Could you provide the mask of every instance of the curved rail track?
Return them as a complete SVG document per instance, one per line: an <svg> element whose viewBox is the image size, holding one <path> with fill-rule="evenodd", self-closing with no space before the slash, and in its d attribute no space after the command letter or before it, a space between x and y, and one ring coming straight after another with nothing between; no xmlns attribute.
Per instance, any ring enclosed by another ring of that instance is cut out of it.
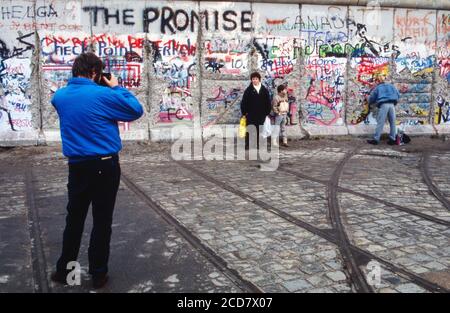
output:
<svg viewBox="0 0 450 313"><path fill-rule="evenodd" d="M422 155L420 163L420 170L424 181L428 187L430 191L443 205L443 206L447 208L447 210L450 210L450 202L439 188L433 181L430 174L429 165L430 153L425 151Z"/></svg>
<svg viewBox="0 0 450 313"><path fill-rule="evenodd" d="M282 165L280 170L303 179L319 183L327 186L328 212L332 227L328 229L319 228L269 204L228 184L221 181L197 168L191 163L179 161L172 161L177 165L186 169L205 180L244 199L265 210L307 231L316 235L337 246L344 262L344 269L355 291L367 293L374 292L361 269L361 266L366 264L371 260L377 261L388 270L431 292L450 292L441 286L418 275L381 258L352 244L349 239L342 221L338 198L339 192L352 194L387 205L391 207L441 225L450 226L450 222L380 199L344 188L339 187L339 179L347 162L357 153L359 146L345 155L337 164L329 181L315 178L293 171ZM168 223L194 248L235 284L238 288L244 292L258 293L263 292L259 287L244 278L235 270L229 267L226 261L192 232L142 190L127 174L123 173L121 179L130 190ZM35 285L35 292L52 292L47 278L46 263L41 232L39 225L39 213L35 204L34 183L32 167L28 167L25 176L30 237L32 242L32 262ZM422 157L420 167L423 178L432 193L449 209L449 201L432 181L429 171L429 154L425 153Z"/></svg>
<svg viewBox="0 0 450 313"><path fill-rule="evenodd" d="M352 191L338 186L339 178L346 163L357 151L359 147L346 154L338 164L334 170L332 178L329 182L311 178L295 172L283 169L285 171L304 178L327 185L327 192L328 206L331 222L333 226L332 229L322 229L289 214L267 203L228 184L221 181L210 175L203 172L193 165L186 162L174 161L180 166L194 173L207 181L216 185L258 206L263 209L276 215L291 223L296 225L324 239L338 247L344 261L346 272L355 291L369 293L373 291L360 267L372 260L376 261L383 265L387 270L400 275L409 281L431 292L450 292L450 291L441 286L418 275L381 258L350 243L346 232L342 223L339 205L337 198L338 192L346 192L364 196L366 198L390 205L410 214L420 216L428 220L444 225L449 226L449 222L420 213L408 208L394 205L386 201Z"/></svg>

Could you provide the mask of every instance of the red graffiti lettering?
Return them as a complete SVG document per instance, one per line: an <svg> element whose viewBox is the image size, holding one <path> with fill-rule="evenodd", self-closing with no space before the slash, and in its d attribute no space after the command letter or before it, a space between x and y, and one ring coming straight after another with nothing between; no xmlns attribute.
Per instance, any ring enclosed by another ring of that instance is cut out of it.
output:
<svg viewBox="0 0 450 313"><path fill-rule="evenodd" d="M269 25L278 25L283 24L285 23L287 19L285 18L283 19L266 19L266 23Z"/></svg>

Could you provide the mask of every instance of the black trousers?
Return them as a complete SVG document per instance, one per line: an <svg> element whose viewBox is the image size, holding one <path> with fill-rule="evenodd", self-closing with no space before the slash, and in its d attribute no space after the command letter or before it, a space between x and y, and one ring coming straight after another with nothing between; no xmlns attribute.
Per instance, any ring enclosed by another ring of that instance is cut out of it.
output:
<svg viewBox="0 0 450 313"><path fill-rule="evenodd" d="M260 137L260 131L259 127L263 125L263 124L260 125L256 123L248 123L247 127L248 126L252 125L253 126L256 128L256 148L259 149ZM249 147L250 142L249 137L249 132L246 132L245 141L245 148L247 149L252 147Z"/></svg>
<svg viewBox="0 0 450 313"><path fill-rule="evenodd" d="M108 270L108 262L110 250L110 243L113 214L117 192L119 187L121 171L118 156L115 155L108 159L98 159L69 164L68 193L69 200L67 206L66 224L63 236L63 244L62 253L57 263L57 271L62 272L67 272L67 263L77 260L86 217L89 206L92 202L93 228L91 234L88 252L89 264L89 273L93 275L100 274L106 274Z"/></svg>

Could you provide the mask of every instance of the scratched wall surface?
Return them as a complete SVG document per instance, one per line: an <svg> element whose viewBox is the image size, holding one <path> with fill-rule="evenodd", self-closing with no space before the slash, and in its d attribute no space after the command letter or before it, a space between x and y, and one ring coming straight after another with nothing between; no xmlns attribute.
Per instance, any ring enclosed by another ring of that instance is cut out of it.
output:
<svg viewBox="0 0 450 313"><path fill-rule="evenodd" d="M253 47L252 40L251 5L247 3L220 3L200 2L200 9L203 21L200 28L200 38L202 50L200 65L201 74L203 78L201 84L201 125L205 130L214 125L229 124L235 124L239 122L240 114L240 102L244 91L248 84L248 78L250 74L252 57L250 52ZM232 18L233 22L227 22Z"/></svg>
<svg viewBox="0 0 450 313"><path fill-rule="evenodd" d="M350 64L349 71L347 75L349 88L347 94L348 103L347 110L347 124L351 125L372 124L376 124L376 116L377 112L376 107L369 105L367 100L371 90L375 85L375 77L380 74L385 75L391 79L390 63L391 57L396 54L398 50L393 41L394 34L393 27L393 19L394 13L393 9L382 9L379 15L375 8L357 7L349 7L349 16L348 20L349 36L349 43L347 47L350 60Z"/></svg>
<svg viewBox="0 0 450 313"><path fill-rule="evenodd" d="M398 124L420 127L424 125L444 126L450 124L450 11L350 6L228 2L183 1L63 0L1 1L0 11L0 142L36 139L42 129L45 135L58 132L59 122L50 100L55 91L65 86L70 77L73 60L82 52L94 50L104 61L106 70L114 73L122 86L134 93L145 107L145 116L132 123L119 123L121 134L127 139L147 139L153 129L165 129L174 125L193 125L198 121L204 128L219 124L236 124L240 116L240 102L251 72L259 71L263 83L273 94L279 84L287 84L289 95L289 128L291 134L300 133L301 126L328 129L356 126L369 131L376 122L377 108L368 105L367 99L376 76L382 74L399 89L402 96L397 108Z"/></svg>
<svg viewBox="0 0 450 313"><path fill-rule="evenodd" d="M343 6L325 6L303 5L301 9L301 16L300 20L301 32L300 36L305 60L305 74L302 78L303 92L302 106L306 123L321 126L339 126L344 124L345 93L346 85L344 77L347 66L347 61L343 47L348 41L348 32L346 23L347 7Z"/></svg>
<svg viewBox="0 0 450 313"><path fill-rule="evenodd" d="M142 10L149 21L144 26L151 48L150 62L153 64L149 74L154 78L152 82L156 88L152 88L151 99L152 108L151 126L166 127L164 126L181 125L191 126L199 118L198 107L199 98L198 81L198 30L196 26L198 22L198 2L182 2L173 6L166 1L155 1ZM168 21L163 25L162 20Z"/></svg>
<svg viewBox="0 0 450 313"><path fill-rule="evenodd" d="M399 53L395 59L396 70L394 74L394 79L401 94L401 98L398 105L397 112L402 119L402 123L406 125L414 125L429 124L431 121L431 113L433 73L436 66L436 11L430 10L395 9L394 20L394 41L398 47Z"/></svg>
<svg viewBox="0 0 450 313"><path fill-rule="evenodd" d="M435 101L434 105L435 115L434 121L436 125L446 124L450 124L450 11L437 11L437 35L436 60L438 64L434 96Z"/></svg>
<svg viewBox="0 0 450 313"><path fill-rule="evenodd" d="M262 74L262 79L263 83L269 90L271 94L275 94L277 86L282 84L287 86L289 103L288 126L298 125L299 121L300 93L300 71L299 62L301 55L298 19L300 15L300 8L298 5L286 4L281 5L269 4L254 4L253 9L255 20L255 29L253 43L256 54L256 70Z"/></svg>
<svg viewBox="0 0 450 313"><path fill-rule="evenodd" d="M35 38L33 28L30 26L33 22L33 16L37 14L35 9L28 1L14 1L17 8L15 11L6 12L2 11L2 18L0 21L0 27L2 30L0 33L0 139L7 140L16 139L29 139L35 136L36 130L39 126L33 121L33 95L31 82L32 72L32 57L35 50ZM7 6L12 5L12 2L3 1L2 6ZM48 7L40 9L49 13ZM18 8L22 9L19 13Z"/></svg>

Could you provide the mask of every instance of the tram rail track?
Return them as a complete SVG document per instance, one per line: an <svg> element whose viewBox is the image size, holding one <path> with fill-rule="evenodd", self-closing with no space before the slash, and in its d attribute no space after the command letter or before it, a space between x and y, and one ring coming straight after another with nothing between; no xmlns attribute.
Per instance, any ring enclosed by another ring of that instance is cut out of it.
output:
<svg viewBox="0 0 450 313"><path fill-rule="evenodd" d="M251 282L245 279L236 271L228 267L227 262L207 246L202 243L202 241L180 223L139 188L133 181L128 178L126 174L122 173L121 179L134 195L142 200L166 222L175 228L178 233L194 248L228 278L232 281L234 285L244 292L251 293L263 293L262 290ZM40 219L35 197L35 181L32 167L28 167L24 174L26 194L26 200L28 224L30 236L33 279L33 287L35 293L51 293L52 289L48 279L47 264L44 249L44 244L40 227Z"/></svg>
<svg viewBox="0 0 450 313"><path fill-rule="evenodd" d="M340 177L346 162L360 149L360 145L345 155L343 159L338 163L327 186L328 209L331 222L333 228L336 232L339 242L338 246L344 261L345 267L354 286L357 292L365 292L363 293L375 292L368 283L360 267L362 264L357 262L350 247L351 244L342 222L340 208L337 194Z"/></svg>
<svg viewBox="0 0 450 313"><path fill-rule="evenodd" d="M253 293L264 293L261 289L250 281L244 278L235 270L229 267L226 261L210 248L203 243L200 238L196 236L193 232L183 225L174 217L157 203L129 178L128 175L122 172L121 179L130 190L139 198L145 202L147 206L160 216L164 221L170 225L194 248L228 278L240 289L244 292Z"/></svg>
<svg viewBox="0 0 450 313"><path fill-rule="evenodd" d="M271 205L237 189L219 180L208 174L206 174L191 164L183 161L173 161L180 166L188 170L208 181L258 206L263 209L276 215L287 221L300 227L316 235L337 246L342 251L343 249L345 254L344 261L350 269L349 271L350 279L353 283L357 292L373 292L373 290L368 286L363 273L355 271L357 267L360 272L360 266L366 264L372 260L379 262L389 271L397 274L409 281L431 292L450 292L445 288L416 274L398 266L352 244L342 236L346 236L344 229L339 230L336 223L343 224L334 216L336 228L330 229L322 229L289 214ZM336 179L329 184L332 190L333 205L337 205L335 196L340 189L337 186ZM339 168L334 171L338 174L341 171L346 161L354 154L344 157ZM333 209L335 215L340 214L339 208L334 207Z"/></svg>
<svg viewBox="0 0 450 313"><path fill-rule="evenodd" d="M428 152L423 152L422 155L420 162L420 171L422 175L422 177L428 188L432 195L433 194L436 199L441 202L444 207L448 210L450 210L450 201L443 193L438 186L434 183L430 173L429 165L430 153Z"/></svg>
<svg viewBox="0 0 450 313"><path fill-rule="evenodd" d="M450 221L448 221L426 214L417 211L394 203L386 200L375 197L359 192L353 190L345 187L337 186L337 190L342 193L346 193L361 197L362 198L382 204L421 218L444 226L450 227ZM279 166L279 170L285 172L302 179L307 180L318 183L323 185L327 185L328 183L326 180L315 178L311 176L303 174L287 168L286 163Z"/></svg>
<svg viewBox="0 0 450 313"><path fill-rule="evenodd" d="M34 293L48 293L52 291L49 285L49 282L47 276L46 263L47 265L43 246L42 233L40 227L40 219L38 210L36 206L34 186L34 177L32 167L28 166L24 174L25 176L25 181L28 225L30 234L31 250L32 266L34 285Z"/></svg>
<svg viewBox="0 0 450 313"><path fill-rule="evenodd" d="M332 229L322 229L278 209L209 175L187 162L173 161L178 165L190 171L208 181L282 218L287 221L316 235L337 246L344 260L346 270L352 284L357 292L374 292L368 284L360 267L371 260L377 261L388 270L425 289L432 292L450 292L449 290L410 271L396 265L352 244L349 240L341 220L339 204L337 196L339 192L349 193L363 198L381 203L399 210L445 226L450 226L450 222L374 197L339 186L338 182L345 164L357 153L358 147L349 153L337 164L329 181L308 176L289 169L285 165L281 166L280 170L306 180L312 181L327 186L327 193L328 205ZM240 289L245 292L260 293L264 291L250 281L245 279L235 270L229 267L226 261L192 232L143 191L127 174L123 173L122 180L133 193L142 200L169 224L174 227L183 238L236 285ZM27 214L31 243L32 264L35 292L52 292L48 279L39 215L35 200L35 192L33 171L30 165L24 173L26 193ZM429 170L429 153L423 153L420 163L420 169L424 180L431 192L446 208L450 210L449 202L442 192L433 182Z"/></svg>

